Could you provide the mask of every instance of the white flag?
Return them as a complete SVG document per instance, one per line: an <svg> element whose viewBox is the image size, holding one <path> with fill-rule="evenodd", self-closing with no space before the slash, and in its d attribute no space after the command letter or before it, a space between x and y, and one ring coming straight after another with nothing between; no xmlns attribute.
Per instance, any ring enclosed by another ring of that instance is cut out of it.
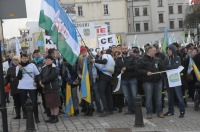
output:
<svg viewBox="0 0 200 132"><path fill-rule="evenodd" d="M117 76L118 80L118 83L115 90L112 92L116 92L120 90L121 82L121 74L122 74L122 73Z"/></svg>
<svg viewBox="0 0 200 132"><path fill-rule="evenodd" d="M20 44L18 38L16 36L16 55L19 56L20 56L21 45Z"/></svg>
<svg viewBox="0 0 200 132"><path fill-rule="evenodd" d="M169 87L174 87L183 85L182 84L180 74L180 72L185 68L182 66L180 66L176 69L166 71L169 85Z"/></svg>

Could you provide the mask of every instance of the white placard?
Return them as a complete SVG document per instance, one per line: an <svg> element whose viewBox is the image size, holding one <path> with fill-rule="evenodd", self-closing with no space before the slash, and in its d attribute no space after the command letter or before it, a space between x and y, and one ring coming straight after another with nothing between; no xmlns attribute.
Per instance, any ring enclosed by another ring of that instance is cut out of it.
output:
<svg viewBox="0 0 200 132"><path fill-rule="evenodd" d="M111 46L113 45L117 45L118 43L117 39L115 34L111 35L110 35L98 38L99 48L103 49L107 49Z"/></svg>

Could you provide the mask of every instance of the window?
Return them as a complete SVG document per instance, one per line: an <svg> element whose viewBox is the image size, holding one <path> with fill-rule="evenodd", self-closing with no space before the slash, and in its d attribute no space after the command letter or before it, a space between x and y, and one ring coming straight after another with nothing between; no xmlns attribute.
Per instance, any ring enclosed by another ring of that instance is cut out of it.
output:
<svg viewBox="0 0 200 132"><path fill-rule="evenodd" d="M110 33L110 22L105 22L105 23L108 27L108 33Z"/></svg>
<svg viewBox="0 0 200 132"><path fill-rule="evenodd" d="M130 17L130 10L129 7L127 13L128 11L128 17Z"/></svg>
<svg viewBox="0 0 200 132"><path fill-rule="evenodd" d="M136 32L140 32L140 23L136 23Z"/></svg>
<svg viewBox="0 0 200 132"><path fill-rule="evenodd" d="M149 30L148 27L148 23L144 23L144 31L148 31Z"/></svg>
<svg viewBox="0 0 200 132"><path fill-rule="evenodd" d="M170 29L174 29L174 21L170 21Z"/></svg>
<svg viewBox="0 0 200 132"><path fill-rule="evenodd" d="M179 20L179 28L183 28L183 20Z"/></svg>
<svg viewBox="0 0 200 132"><path fill-rule="evenodd" d="M104 4L104 15L108 15L108 5L106 4Z"/></svg>
<svg viewBox="0 0 200 132"><path fill-rule="evenodd" d="M173 6L169 6L169 14L173 14Z"/></svg>
<svg viewBox="0 0 200 132"><path fill-rule="evenodd" d="M163 6L163 4L162 0L158 0L158 5L159 7Z"/></svg>
<svg viewBox="0 0 200 132"><path fill-rule="evenodd" d="M78 6L78 16L83 16L83 11L82 6Z"/></svg>
<svg viewBox="0 0 200 132"><path fill-rule="evenodd" d="M159 23L163 23L164 22L163 18L163 14L159 14Z"/></svg>
<svg viewBox="0 0 200 132"><path fill-rule="evenodd" d="M178 13L181 14L182 14L182 5L178 5Z"/></svg>
<svg viewBox="0 0 200 132"><path fill-rule="evenodd" d="M135 8L135 16L139 16L139 8Z"/></svg>
<svg viewBox="0 0 200 132"><path fill-rule="evenodd" d="M148 15L147 11L147 7L144 7L143 10L143 16L147 16Z"/></svg>

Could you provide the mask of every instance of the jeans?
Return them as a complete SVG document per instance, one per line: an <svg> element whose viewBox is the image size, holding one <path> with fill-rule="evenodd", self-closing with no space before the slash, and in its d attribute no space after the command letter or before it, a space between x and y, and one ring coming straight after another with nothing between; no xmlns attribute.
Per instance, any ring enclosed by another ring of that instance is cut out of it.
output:
<svg viewBox="0 0 200 132"><path fill-rule="evenodd" d="M93 87L94 97L95 103L97 110L97 111L101 110L100 97L98 90L98 82L94 82L93 85L92 89Z"/></svg>
<svg viewBox="0 0 200 132"><path fill-rule="evenodd" d="M168 108L169 106L168 110L169 112L174 113L174 92L175 92L179 102L180 108L180 112L185 112L185 105L182 95L182 90L181 86L177 86L177 87L168 88Z"/></svg>
<svg viewBox="0 0 200 132"><path fill-rule="evenodd" d="M155 83L149 82L147 82L143 83L144 93L145 91L146 106L147 114L152 114L153 112L152 100L155 99L156 105L156 111L158 115L162 113L162 81L160 81Z"/></svg>
<svg viewBox="0 0 200 132"><path fill-rule="evenodd" d="M122 88L125 99L128 104L128 110L132 112L135 112L135 98L137 94L137 79L133 78L134 79L126 80L122 80L121 83Z"/></svg>
<svg viewBox="0 0 200 132"><path fill-rule="evenodd" d="M100 79L99 82L98 89L101 101L102 101L103 107L105 112L111 112L113 110L113 106L112 93L111 85L111 81L103 80Z"/></svg>
<svg viewBox="0 0 200 132"><path fill-rule="evenodd" d="M38 112L37 97L37 90L36 89L34 90L29 89L31 90L21 89L20 88L20 93L21 103L23 111L24 112L26 113L25 103L26 103L28 97L27 96L28 92L30 97L30 98L33 104L33 110L35 117L38 117Z"/></svg>

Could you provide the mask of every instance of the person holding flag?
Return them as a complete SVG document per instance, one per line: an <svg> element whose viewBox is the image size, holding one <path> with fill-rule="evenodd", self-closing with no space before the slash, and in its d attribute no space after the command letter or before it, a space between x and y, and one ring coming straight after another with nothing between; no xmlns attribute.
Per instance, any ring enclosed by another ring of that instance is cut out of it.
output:
<svg viewBox="0 0 200 132"><path fill-rule="evenodd" d="M180 115L179 118L183 118L185 114L185 105L182 95L182 90L181 86L177 86L175 87L168 87L168 112L163 115L167 116L171 116L174 115L174 91L176 94L179 102L180 108L179 106L180 111ZM175 46L172 44L167 47L167 52L168 56L165 61L165 64L166 70L177 69L180 65L181 67L181 60L179 56L177 56L177 50L176 46Z"/></svg>

